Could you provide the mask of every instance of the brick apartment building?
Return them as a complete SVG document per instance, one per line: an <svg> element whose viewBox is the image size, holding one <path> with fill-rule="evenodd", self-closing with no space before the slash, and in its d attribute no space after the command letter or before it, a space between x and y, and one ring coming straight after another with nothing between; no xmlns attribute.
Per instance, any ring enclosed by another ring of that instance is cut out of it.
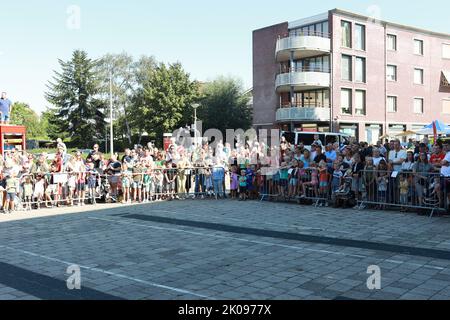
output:
<svg viewBox="0 0 450 320"><path fill-rule="evenodd" d="M450 35L383 21L376 21L368 17L334 8L326 13L292 22L286 22L253 31L253 95L254 125L255 129L270 128L280 128L284 130L321 131L344 132L362 140L374 143L383 134L395 135L405 130L416 130L438 119L450 125Z"/></svg>

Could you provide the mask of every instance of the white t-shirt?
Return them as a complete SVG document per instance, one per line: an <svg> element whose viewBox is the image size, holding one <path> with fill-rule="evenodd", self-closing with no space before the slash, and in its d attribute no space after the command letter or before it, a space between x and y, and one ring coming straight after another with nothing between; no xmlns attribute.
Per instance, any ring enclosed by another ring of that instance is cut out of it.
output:
<svg viewBox="0 0 450 320"><path fill-rule="evenodd" d="M400 171L403 164L398 162L400 158L401 159L406 160L407 158L407 153L405 150L401 149L400 151L391 150L389 153L389 155L388 160L394 162L394 163L393 167L395 171Z"/></svg>

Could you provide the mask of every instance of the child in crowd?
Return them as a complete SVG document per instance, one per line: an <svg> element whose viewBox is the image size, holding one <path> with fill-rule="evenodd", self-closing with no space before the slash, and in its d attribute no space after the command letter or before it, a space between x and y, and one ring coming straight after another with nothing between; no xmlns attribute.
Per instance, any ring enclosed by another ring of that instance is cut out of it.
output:
<svg viewBox="0 0 450 320"><path fill-rule="evenodd" d="M25 205L25 210L27 211L31 211L32 209L31 205L33 196L33 183L31 175L24 175L23 178L23 190Z"/></svg>
<svg viewBox="0 0 450 320"><path fill-rule="evenodd" d="M121 177L123 197L122 202L123 204L130 203L131 203L130 192L132 174L131 170L129 170L128 164L125 162L123 162L122 167L122 172Z"/></svg>
<svg viewBox="0 0 450 320"><path fill-rule="evenodd" d="M136 162L135 167L134 165L132 169L133 175L132 187L133 191L133 201L136 202L142 202L142 191L143 181L144 171L145 167L144 167L142 162L140 162L142 161Z"/></svg>
<svg viewBox="0 0 450 320"><path fill-rule="evenodd" d="M387 194L389 175L387 164L385 160L381 160L378 167L377 178L377 188L378 192L377 197L377 201L382 204L378 206L377 205L377 209L384 209L385 205L384 204L387 200Z"/></svg>
<svg viewBox="0 0 450 320"><path fill-rule="evenodd" d="M231 197L232 199L236 199L237 197L237 193L239 186L239 176L237 173L237 167L233 165L232 167L232 171L230 177L230 185Z"/></svg>
<svg viewBox="0 0 450 320"><path fill-rule="evenodd" d="M254 198L255 182L255 173L251 165L249 163L245 166L247 167L245 171L246 176L247 180L247 184L246 189L248 194L248 198L251 200L255 199Z"/></svg>
<svg viewBox="0 0 450 320"><path fill-rule="evenodd" d="M343 174L344 176L343 167L339 165L341 164L338 162L334 162L333 167L332 178L331 185L331 189L332 193L334 193L338 191L342 184Z"/></svg>
<svg viewBox="0 0 450 320"><path fill-rule="evenodd" d="M5 213L10 213L14 211L15 211L15 206L14 202L17 195L19 191L20 186L20 182L18 178L17 177L16 172L12 171L8 177L6 179L6 188L5 188L7 199L6 197L5 209Z"/></svg>
<svg viewBox="0 0 450 320"><path fill-rule="evenodd" d="M71 172L69 173L68 182L68 204L71 206L75 205L74 204L74 200L76 195L77 183L77 174L73 172Z"/></svg>
<svg viewBox="0 0 450 320"><path fill-rule="evenodd" d="M407 207L406 206L408 203L409 183L409 182L405 174L401 174L400 177L399 187L400 189L400 203L402 206L401 210L402 212L406 212L407 211Z"/></svg>
<svg viewBox="0 0 450 320"><path fill-rule="evenodd" d="M246 196L247 190L246 191L247 183L247 179L246 175L245 170L241 170L241 174L239 178L239 201L244 201L246 200Z"/></svg>
<svg viewBox="0 0 450 320"><path fill-rule="evenodd" d="M291 168L288 171L289 186L288 191L288 197L289 199L295 197L297 193L297 189L299 177L299 173L298 162L297 160L293 160Z"/></svg>
<svg viewBox="0 0 450 320"><path fill-rule="evenodd" d="M290 167L287 161L290 158L286 157L284 159L285 161L281 163L281 167L279 171L280 178L279 183L279 188L278 192L279 196L286 198L286 191L288 187L288 177L289 167Z"/></svg>
<svg viewBox="0 0 450 320"><path fill-rule="evenodd" d="M143 176L143 186L142 190L143 194L143 202L146 203L152 201L152 195L153 183L151 173L151 169L149 168L147 168Z"/></svg>
<svg viewBox="0 0 450 320"><path fill-rule="evenodd" d="M33 197L34 201L35 199L37 203L37 208L40 209L41 205L42 202L44 198L45 188L45 179L42 174L38 174L36 177L35 182Z"/></svg>
<svg viewBox="0 0 450 320"><path fill-rule="evenodd" d="M87 176L86 178L88 190L88 198L90 199L91 203L92 204L96 204L96 194L95 189L96 191L96 185L98 174L97 170L94 167L94 163L89 161L88 165Z"/></svg>
<svg viewBox="0 0 450 320"><path fill-rule="evenodd" d="M173 200L175 195L175 183L177 175L176 169L173 168L172 161L167 161L166 164L166 170L164 171L164 175L166 188L167 196L169 200Z"/></svg>
<svg viewBox="0 0 450 320"><path fill-rule="evenodd" d="M163 198L163 191L164 175L162 167L163 166L157 165L155 170L154 171L153 179L155 187L155 191L156 199L157 201L161 201Z"/></svg>
<svg viewBox="0 0 450 320"><path fill-rule="evenodd" d="M329 180L328 167L326 162L322 160L319 164L318 174L319 176L319 197L324 200L324 202L320 202L319 205L325 204L326 207L328 203L326 201L328 197L329 184Z"/></svg>
<svg viewBox="0 0 450 320"><path fill-rule="evenodd" d="M313 161L310 165L309 171L310 175L310 180L302 184L302 192L303 190L302 198L305 198L307 195L307 188L309 187L311 188L313 192L313 196L316 197L318 196L318 187L319 183L318 170L316 165Z"/></svg>

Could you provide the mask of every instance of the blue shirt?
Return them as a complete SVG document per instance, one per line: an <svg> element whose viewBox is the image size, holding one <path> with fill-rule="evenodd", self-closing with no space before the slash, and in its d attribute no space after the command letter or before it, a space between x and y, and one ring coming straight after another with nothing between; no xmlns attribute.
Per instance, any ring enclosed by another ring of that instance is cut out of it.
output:
<svg viewBox="0 0 450 320"><path fill-rule="evenodd" d="M9 115L10 105L11 107L12 102L8 99L0 99L0 113L1 111L3 115Z"/></svg>
<svg viewBox="0 0 450 320"><path fill-rule="evenodd" d="M336 160L337 156L336 152L333 150L326 152L325 153L326 158L332 160L330 161L328 162L334 162Z"/></svg>

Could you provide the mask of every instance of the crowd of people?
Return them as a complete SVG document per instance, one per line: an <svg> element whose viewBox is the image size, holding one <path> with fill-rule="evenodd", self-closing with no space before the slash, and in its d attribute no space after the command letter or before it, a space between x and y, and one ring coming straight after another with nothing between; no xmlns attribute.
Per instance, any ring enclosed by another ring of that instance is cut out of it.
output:
<svg viewBox="0 0 450 320"><path fill-rule="evenodd" d="M211 145L206 142L186 147L174 143L166 150L159 149L150 144L145 147L138 145L119 154L112 154L107 159L96 144L87 156L80 151L68 155L66 145L59 138L57 142L57 153L50 158L46 153L37 156L16 150L7 151L4 158L0 159L0 191L2 211L7 213L17 210L29 210L45 207L95 204L98 200L125 203L195 198L236 199L243 201L250 199L287 200L318 199L318 205L325 205L345 194L353 199L360 209L362 203L382 208L389 204L400 205L402 210L414 206L421 207L429 195L428 190L436 196L439 208L447 208L450 185L450 148L447 142L438 142L432 145L426 140L403 147L399 140L380 142L374 145L363 142L351 142L347 145L325 144L316 136L311 146L292 145L283 138L278 146L269 147L256 141L250 141L232 146L221 142Z"/></svg>

